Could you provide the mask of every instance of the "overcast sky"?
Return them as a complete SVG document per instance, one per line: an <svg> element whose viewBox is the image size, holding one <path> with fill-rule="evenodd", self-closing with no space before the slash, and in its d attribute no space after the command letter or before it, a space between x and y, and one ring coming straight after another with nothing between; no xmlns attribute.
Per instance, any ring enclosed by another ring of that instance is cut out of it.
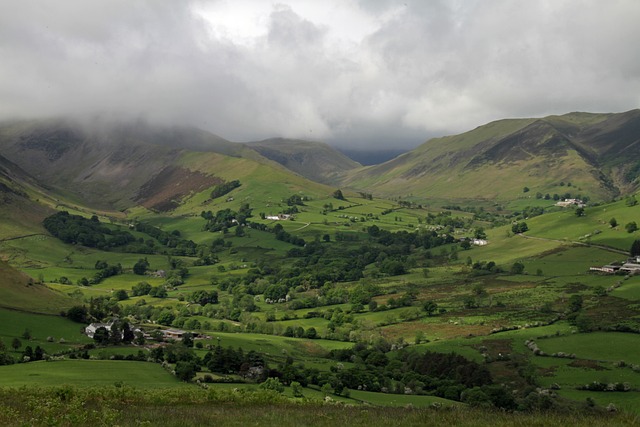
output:
<svg viewBox="0 0 640 427"><path fill-rule="evenodd" d="M344 147L407 148L434 136L462 132L492 120L508 117L534 117L573 111L618 112L640 107L640 0L463 0L459 1L413 0L213 0L209 1L139 0L59 0L55 1L7 0L0 2L0 119L88 114L160 120L167 123L195 125L237 142L280 136L319 140Z"/></svg>

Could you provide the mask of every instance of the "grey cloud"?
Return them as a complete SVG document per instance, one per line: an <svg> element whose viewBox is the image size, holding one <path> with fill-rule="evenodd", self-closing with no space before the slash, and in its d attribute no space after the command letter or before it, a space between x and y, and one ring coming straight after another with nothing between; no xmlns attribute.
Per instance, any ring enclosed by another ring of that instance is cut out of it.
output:
<svg viewBox="0 0 640 427"><path fill-rule="evenodd" d="M193 11L195 6L216 2L130 1L125 0L40 2L29 0L1 3L0 7L0 118L100 114L197 125L234 141L282 136L325 140L338 145L390 147L415 145L434 135L464 131L488 121L505 117L546 115L574 111L620 111L638 107L640 96L640 58L635 53L640 34L640 3L633 1L438 1L358 1L331 3L377 19L378 28L362 40L340 40L332 34L330 22L318 22L296 1L281 0L266 17L266 33L248 44L213 35L208 22Z"/></svg>

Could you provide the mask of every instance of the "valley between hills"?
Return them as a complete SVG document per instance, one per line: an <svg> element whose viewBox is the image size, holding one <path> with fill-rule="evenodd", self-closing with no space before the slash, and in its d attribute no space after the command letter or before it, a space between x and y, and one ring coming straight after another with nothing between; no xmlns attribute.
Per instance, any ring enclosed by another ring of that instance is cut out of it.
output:
<svg viewBox="0 0 640 427"><path fill-rule="evenodd" d="M573 113L542 118L499 120L461 134L428 140L417 148L379 165L363 166L325 143L283 139L238 143L195 128L132 123L80 122L68 118L0 123L0 352L0 424L8 424L202 425L218 419L222 425L265 425L334 424L424 425L426 421L462 425L635 425L640 403L640 249L638 192L640 168L640 109L618 114Z"/></svg>

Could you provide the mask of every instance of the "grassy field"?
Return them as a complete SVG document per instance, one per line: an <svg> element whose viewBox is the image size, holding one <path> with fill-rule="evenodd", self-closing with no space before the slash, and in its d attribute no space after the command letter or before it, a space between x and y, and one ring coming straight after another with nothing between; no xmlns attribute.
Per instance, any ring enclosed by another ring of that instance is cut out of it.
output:
<svg viewBox="0 0 640 427"><path fill-rule="evenodd" d="M579 358L599 361L612 362L616 362L622 360L629 363L640 364L640 352L636 350L640 344L639 336L635 334L610 332L594 332L585 334L574 334L566 336L557 337L540 340L538 344L545 352L550 353L558 352L573 353Z"/></svg>
<svg viewBox="0 0 640 427"><path fill-rule="evenodd" d="M66 360L51 362L35 362L10 366L0 366L0 387L22 387L26 386L49 387L59 387L63 385L70 385L78 387L111 387L118 383L142 389L153 389L171 387L184 387L188 388L196 386L183 383L167 372L158 364L142 362L98 360Z"/></svg>

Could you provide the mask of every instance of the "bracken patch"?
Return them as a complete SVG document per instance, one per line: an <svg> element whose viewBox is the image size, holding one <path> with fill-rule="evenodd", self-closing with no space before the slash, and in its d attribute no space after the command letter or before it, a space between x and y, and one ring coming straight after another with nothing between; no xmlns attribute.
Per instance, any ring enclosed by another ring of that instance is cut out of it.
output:
<svg viewBox="0 0 640 427"><path fill-rule="evenodd" d="M165 168L158 174L142 186L135 200L145 207L158 212L165 212L173 210L178 206L181 199L191 193L196 193L204 190L209 187L225 182L220 178L204 174L198 171L194 171L184 168L170 166Z"/></svg>

